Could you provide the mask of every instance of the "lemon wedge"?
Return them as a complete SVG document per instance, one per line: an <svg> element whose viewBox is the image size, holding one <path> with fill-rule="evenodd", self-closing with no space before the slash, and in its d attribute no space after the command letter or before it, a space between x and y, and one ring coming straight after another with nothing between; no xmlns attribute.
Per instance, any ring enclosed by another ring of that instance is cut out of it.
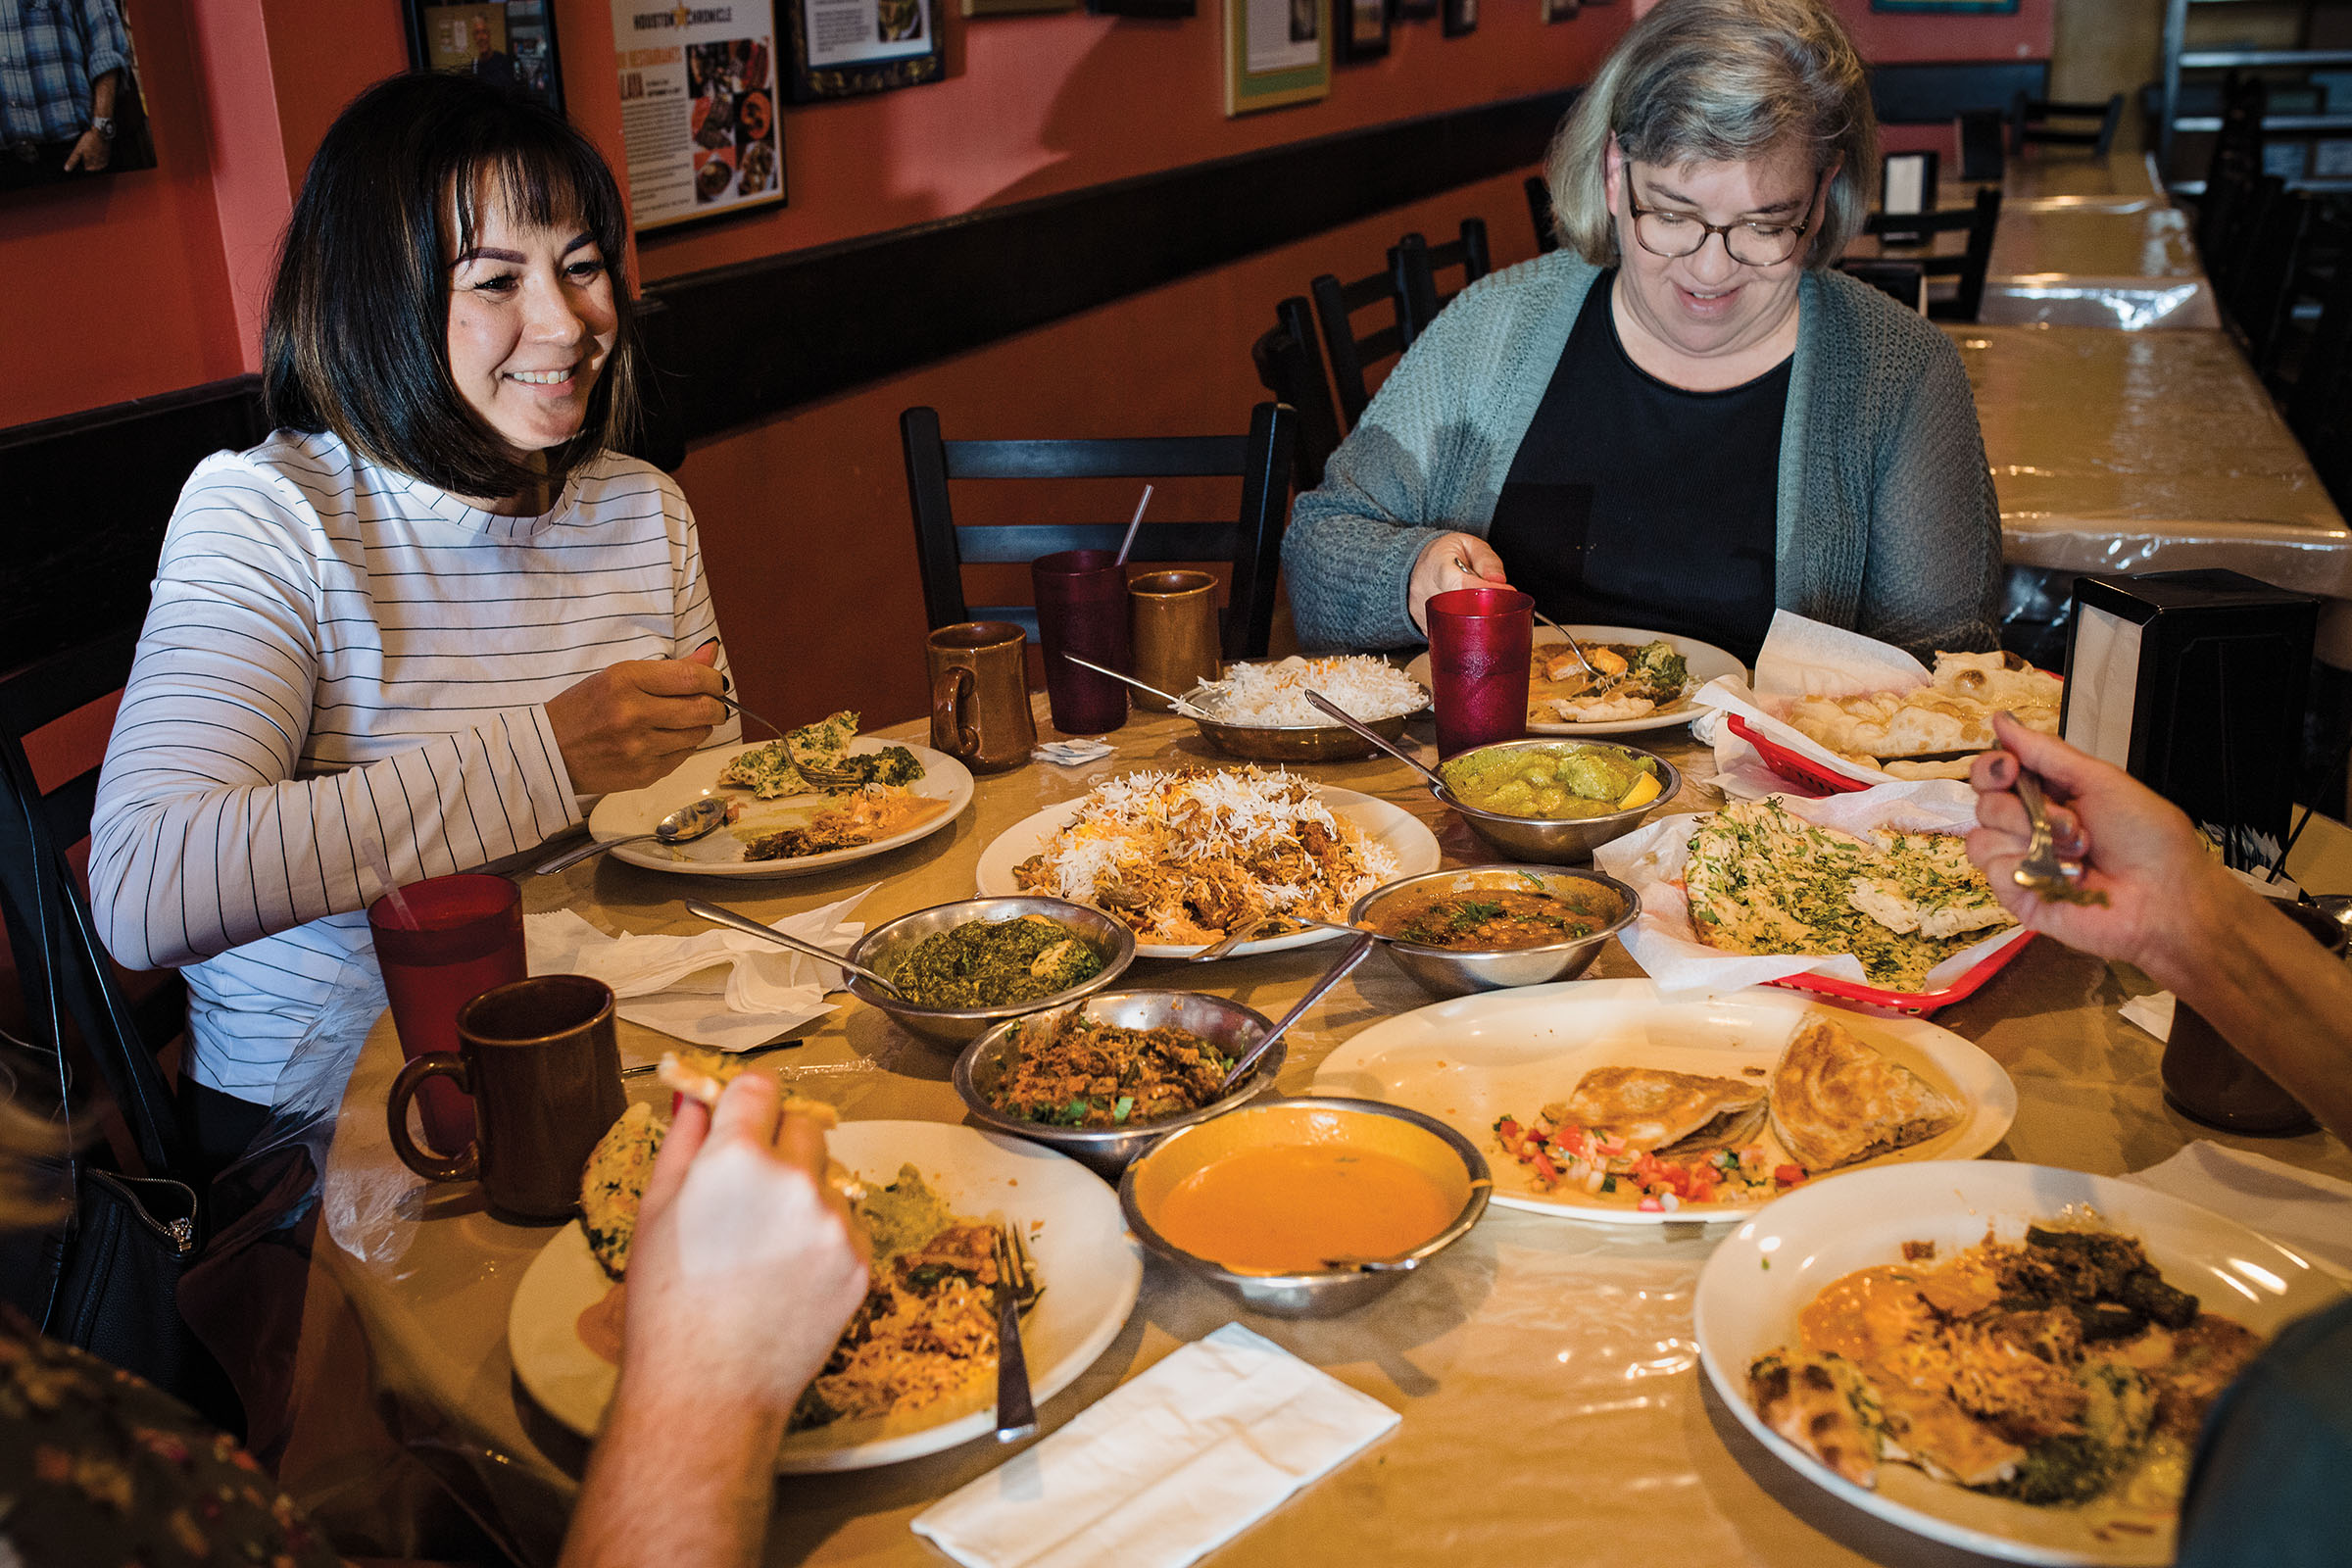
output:
<svg viewBox="0 0 2352 1568"><path fill-rule="evenodd" d="M1661 782L1655 775L1645 772L1619 804L1618 809L1626 809L1644 805L1656 799L1661 789Z"/></svg>

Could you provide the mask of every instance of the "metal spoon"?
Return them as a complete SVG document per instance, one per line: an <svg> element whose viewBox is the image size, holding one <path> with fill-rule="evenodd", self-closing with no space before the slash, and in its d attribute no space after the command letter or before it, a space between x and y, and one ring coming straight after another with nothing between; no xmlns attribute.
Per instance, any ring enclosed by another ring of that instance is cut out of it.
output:
<svg viewBox="0 0 2352 1568"><path fill-rule="evenodd" d="M813 943L779 931L736 912L700 900L689 899L683 902L687 912L705 920L732 928L803 954L865 979L895 996L904 996L893 982L876 972Z"/></svg>
<svg viewBox="0 0 2352 1568"><path fill-rule="evenodd" d="M1324 995L1367 956L1376 943L1374 933L1359 930L1356 938L1288 1012L1228 1071L1217 1090L1217 1099L1230 1093L1250 1076L1274 1044Z"/></svg>
<svg viewBox="0 0 2352 1568"><path fill-rule="evenodd" d="M1534 618L1543 625L1559 633L1590 676L1596 682L1604 679L1600 672L1593 666L1574 636L1558 623L1538 612L1533 612Z"/></svg>
<svg viewBox="0 0 2352 1568"><path fill-rule="evenodd" d="M1308 690L1303 694L1309 703L1387 754L1413 768L1441 792L1445 799L1450 801L1453 797L1443 776L1400 748L1349 714L1319 692Z"/></svg>
<svg viewBox="0 0 2352 1568"><path fill-rule="evenodd" d="M1228 956L1241 945L1256 937L1269 928L1291 923L1286 916L1270 915L1236 927L1214 943L1188 956L1184 961L1190 963L1215 961Z"/></svg>
<svg viewBox="0 0 2352 1568"><path fill-rule="evenodd" d="M1176 696L1136 678L1092 662L1065 650L1061 654L1065 660L1097 673L1110 677L1168 702L1177 712L1198 718L1206 718L1212 715L1181 697Z"/></svg>
<svg viewBox="0 0 2352 1568"><path fill-rule="evenodd" d="M652 840L666 845L683 844L708 835L726 821L727 802L718 797L707 795L663 816L651 832L606 841L595 841L565 852L536 865L535 874L553 874L592 857L624 845Z"/></svg>
<svg viewBox="0 0 2352 1568"><path fill-rule="evenodd" d="M2105 894L2087 892L2080 886L2085 868L2082 859L2063 858L2056 852L2054 831L2048 815L2046 802L2039 778L2020 764L2014 789L2031 815L2031 835L2027 853L2011 874L2017 886L2048 902L2106 903Z"/></svg>

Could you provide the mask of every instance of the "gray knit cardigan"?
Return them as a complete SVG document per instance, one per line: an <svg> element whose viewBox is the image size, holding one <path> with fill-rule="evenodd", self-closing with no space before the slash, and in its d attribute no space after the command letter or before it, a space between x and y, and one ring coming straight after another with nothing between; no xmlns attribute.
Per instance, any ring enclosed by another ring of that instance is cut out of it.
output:
<svg viewBox="0 0 2352 1568"><path fill-rule="evenodd" d="M1919 655L1993 648L2001 589L1999 517L1970 388L1957 351L1940 330L1873 288L1836 270L1805 272L1799 284L1800 324L1786 407L1778 475L1776 602L1780 607L1887 641ZM1454 300L1402 359L1328 465L1322 485L1298 499L1282 553L1298 637L1307 650L1397 648L1424 640L1406 612L1408 576L1423 547L1441 531L1487 532L1501 486L1599 270L1565 250L1487 277Z"/></svg>

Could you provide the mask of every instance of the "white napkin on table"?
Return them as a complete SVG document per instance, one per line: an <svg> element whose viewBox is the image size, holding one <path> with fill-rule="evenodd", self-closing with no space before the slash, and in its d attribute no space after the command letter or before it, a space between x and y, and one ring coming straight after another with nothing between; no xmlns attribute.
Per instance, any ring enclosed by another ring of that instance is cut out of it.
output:
<svg viewBox="0 0 2352 1568"><path fill-rule="evenodd" d="M2297 1168L2260 1154L2230 1149L2208 1140L2198 1140L2160 1164L2122 1178L2223 1214L2280 1242L2340 1278L2352 1281L2352 1183Z"/></svg>
<svg viewBox="0 0 2352 1568"><path fill-rule="evenodd" d="M2178 999L2167 990L2129 999L2119 1006L2119 1015L2162 1042L2168 1042Z"/></svg>
<svg viewBox="0 0 2352 1568"><path fill-rule="evenodd" d="M1033 750L1032 760L1066 766L1081 766L1110 755L1116 749L1107 742L1096 739L1078 739L1043 743Z"/></svg>
<svg viewBox="0 0 2352 1568"><path fill-rule="evenodd" d="M1226 1542L1399 1423L1400 1415L1237 1324L1230 1324L1197 1343L1184 1347L1077 1416L1066 1427L917 1515L910 1527L969 1568L1086 1568L1108 1562L1127 1568L1182 1568Z"/></svg>
<svg viewBox="0 0 2352 1568"><path fill-rule="evenodd" d="M728 1052L752 1049L837 1008L822 998L846 984L842 970L740 932L717 926L691 936L607 935L570 909L525 916L526 956L531 973L577 973L603 980L614 990L621 1017L691 1043ZM826 906L773 922L773 928L845 954L865 927L844 919L872 889L867 888Z"/></svg>

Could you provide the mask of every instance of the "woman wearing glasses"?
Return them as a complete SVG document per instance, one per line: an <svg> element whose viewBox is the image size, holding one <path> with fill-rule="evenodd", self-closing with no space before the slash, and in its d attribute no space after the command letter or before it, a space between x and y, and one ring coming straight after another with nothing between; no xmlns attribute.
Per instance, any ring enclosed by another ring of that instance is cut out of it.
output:
<svg viewBox="0 0 2352 1568"><path fill-rule="evenodd" d="M1396 647L1422 639L1422 607L1433 592L1509 582L1555 619L1638 625L1711 641L1752 662L1776 607L1851 628L1921 653L1993 647L2000 565L1999 522L1970 391L1956 350L1936 326L1830 266L1865 217L1878 144L1863 64L1840 25L1818 0L1664 0L1625 35L1560 131L1546 169L1564 249L1481 281L1446 310L1405 355L1294 516L1283 554L1300 640L1309 647Z"/></svg>

